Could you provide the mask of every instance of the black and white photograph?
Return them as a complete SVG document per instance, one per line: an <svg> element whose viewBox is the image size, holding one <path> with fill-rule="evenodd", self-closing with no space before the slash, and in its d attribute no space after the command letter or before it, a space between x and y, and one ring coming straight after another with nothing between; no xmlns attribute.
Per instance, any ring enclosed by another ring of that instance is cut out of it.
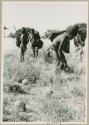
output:
<svg viewBox="0 0 89 125"><path fill-rule="evenodd" d="M46 2L36 1L2 1L2 45L1 49L2 53L2 74L1 89L2 93L1 98L1 105L2 119L2 123L22 123L43 124L55 124L74 123L72 124L81 123L87 123L87 88L88 80L87 76L88 64L88 1L61 1L57 2L53 1Z"/></svg>

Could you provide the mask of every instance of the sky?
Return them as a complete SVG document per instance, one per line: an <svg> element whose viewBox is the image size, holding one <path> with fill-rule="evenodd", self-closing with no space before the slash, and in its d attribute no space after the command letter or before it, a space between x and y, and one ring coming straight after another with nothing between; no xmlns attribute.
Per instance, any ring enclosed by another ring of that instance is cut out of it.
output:
<svg viewBox="0 0 89 125"><path fill-rule="evenodd" d="M23 27L21 26L25 26L29 27L34 28L40 32L42 33L46 31L48 29L56 29L60 30L64 29L70 25L77 23L81 23L83 22L87 23L88 21L88 2L69 2L13 2L15 1L11 2L10 1L8 2L4 1L2 4L2 18L3 26L5 25L13 30L13 24L16 28L17 29Z"/></svg>

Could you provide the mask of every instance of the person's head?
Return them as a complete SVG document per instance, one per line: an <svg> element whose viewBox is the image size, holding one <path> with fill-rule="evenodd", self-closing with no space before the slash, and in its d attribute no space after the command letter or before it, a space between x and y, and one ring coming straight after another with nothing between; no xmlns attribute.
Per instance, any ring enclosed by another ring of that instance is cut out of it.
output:
<svg viewBox="0 0 89 125"><path fill-rule="evenodd" d="M31 33L34 34L35 32L35 30L33 29L31 29Z"/></svg>
<svg viewBox="0 0 89 125"><path fill-rule="evenodd" d="M77 34L78 32L78 27L79 26L76 25L68 27L66 32L68 33L68 36L71 41Z"/></svg>
<svg viewBox="0 0 89 125"><path fill-rule="evenodd" d="M21 32L24 33L25 33L26 30L25 27L22 27Z"/></svg>

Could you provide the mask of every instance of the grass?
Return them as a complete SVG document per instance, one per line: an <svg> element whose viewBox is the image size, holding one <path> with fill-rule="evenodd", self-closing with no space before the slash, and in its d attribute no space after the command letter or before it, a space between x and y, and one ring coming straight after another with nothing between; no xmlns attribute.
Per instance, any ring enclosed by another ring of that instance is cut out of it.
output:
<svg viewBox="0 0 89 125"><path fill-rule="evenodd" d="M62 73L60 74L56 74L55 71L56 67L56 63L55 56L51 58L48 59L46 53L46 49L44 48L40 51L39 56L37 60L33 59L31 50L28 50L25 56L25 62L21 63L19 60L19 51L17 52L12 51L12 52L4 56L4 72L3 76L4 76L3 88L4 92L3 101L3 121L6 122L36 122L54 123L67 122L84 122L85 120L86 115L85 113L86 109L85 105L86 91L86 75L85 62L79 62L79 60L73 59L73 55L71 56L72 55L67 56L68 62L68 63L73 71L72 73L66 73L62 71Z"/></svg>

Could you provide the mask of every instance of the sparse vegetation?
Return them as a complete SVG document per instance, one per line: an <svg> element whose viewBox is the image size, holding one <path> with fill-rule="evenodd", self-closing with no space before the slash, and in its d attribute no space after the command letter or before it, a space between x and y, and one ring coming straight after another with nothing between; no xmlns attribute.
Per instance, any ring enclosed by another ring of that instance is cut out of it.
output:
<svg viewBox="0 0 89 125"><path fill-rule="evenodd" d="M55 73L56 65L56 60L54 56L49 59L47 57L45 52L45 48L43 48L40 52L38 59L36 60L32 57L31 50L28 49L25 56L25 62L21 63L19 60L19 54L17 51L15 52L12 51L11 53L4 56L4 79L3 86L4 90L3 111L3 121L6 122L41 122L50 123L71 122L84 122L85 120L86 115L85 113L86 109L85 105L86 91L86 66L85 62L79 62L79 60L73 59L73 55L66 56L67 59L68 57L68 62L70 66L73 70L73 72L68 74L62 71L62 73L61 74L57 74Z"/></svg>

